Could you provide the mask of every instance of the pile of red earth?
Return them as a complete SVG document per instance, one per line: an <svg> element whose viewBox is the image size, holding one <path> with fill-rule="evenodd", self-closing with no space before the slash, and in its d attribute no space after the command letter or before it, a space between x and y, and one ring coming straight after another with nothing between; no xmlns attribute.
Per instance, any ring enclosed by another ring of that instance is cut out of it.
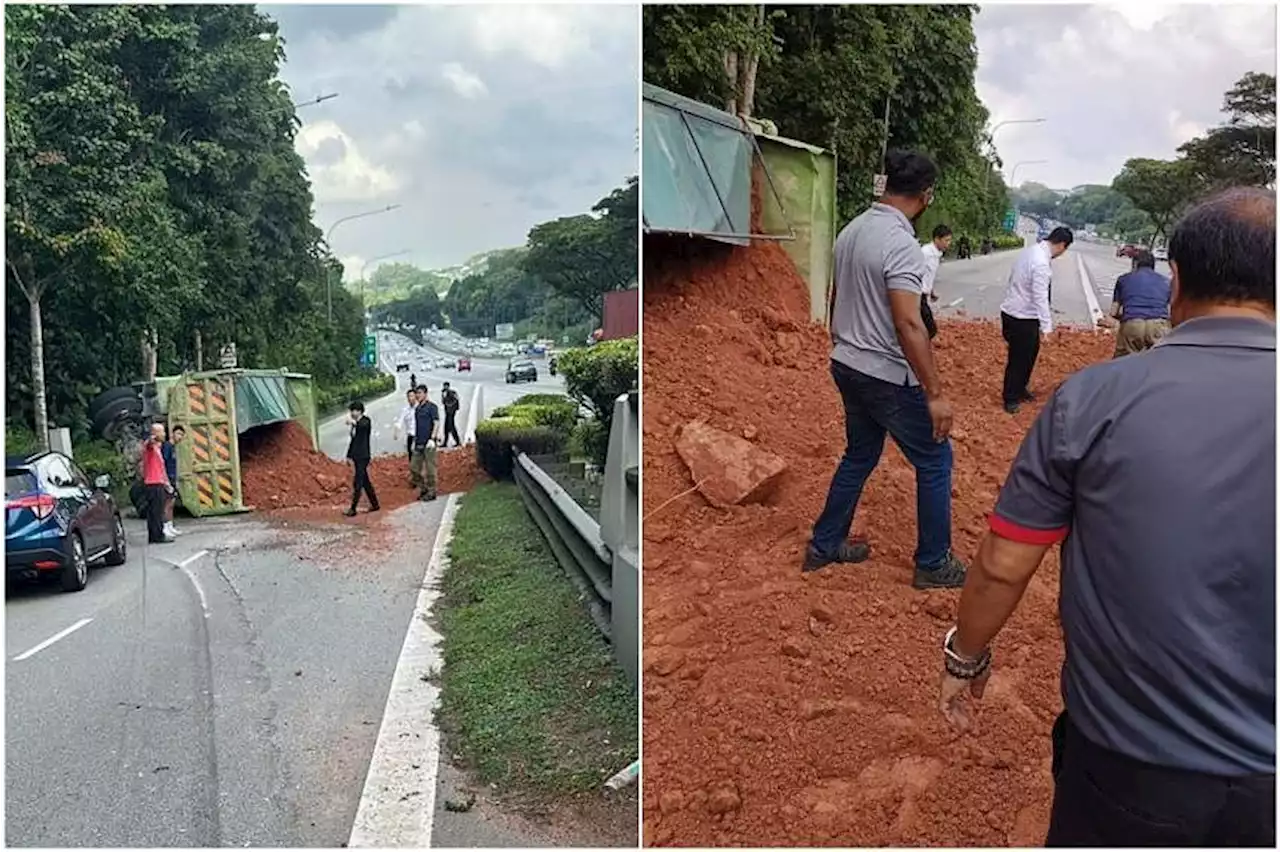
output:
<svg viewBox="0 0 1280 852"><path fill-rule="evenodd" d="M809 322L808 288L781 247L770 242L734 249L646 240L644 294L644 833L646 845L1026 846L1042 844L1051 800L1049 731L1059 706L1060 629L1057 620L1058 554L1050 554L996 647L996 667L973 732L961 735L947 725L937 707L941 638L954 621L958 591L915 592L910 585L915 535L915 473L891 440L864 492L854 526L874 547L870 561L802 575L799 564L845 442L841 404L829 373L829 339L824 329ZM1038 406L1011 417L999 405L1005 347L993 322L943 321L935 346L948 395L955 405L953 510L954 550L966 562L972 558L1003 478ZM699 427L679 439L684 426L698 420L778 456L786 467L761 502L718 508L699 490L676 446L697 462ZM1031 386L1043 400L1069 373L1111 356L1111 338L1091 331L1061 331L1043 345Z"/></svg>
<svg viewBox="0 0 1280 852"><path fill-rule="evenodd" d="M325 517L336 514L350 505L352 470L349 465L314 450L311 437L299 423L289 421L279 426L260 428L242 436L240 445L243 498L245 504L258 510L311 509ZM370 465L370 475L383 510L391 510L417 500L417 491L409 486L408 461L404 454L376 457ZM442 450L437 454L438 494L467 491L484 477L477 465L473 447L464 447L454 450Z"/></svg>

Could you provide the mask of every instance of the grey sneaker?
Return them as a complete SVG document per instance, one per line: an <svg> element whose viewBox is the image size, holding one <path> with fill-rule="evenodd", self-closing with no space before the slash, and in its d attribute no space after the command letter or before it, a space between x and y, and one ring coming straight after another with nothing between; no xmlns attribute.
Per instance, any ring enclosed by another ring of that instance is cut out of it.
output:
<svg viewBox="0 0 1280 852"><path fill-rule="evenodd" d="M965 582L967 568L953 553L949 552L943 561L937 566L929 569L918 567L914 571L913 587L920 590L933 589L947 589L962 588Z"/></svg>
<svg viewBox="0 0 1280 852"><path fill-rule="evenodd" d="M833 563L858 563L868 560L870 553L870 547L868 542L857 540L843 542L839 547L834 555L828 556L817 553L810 544L801 569L804 573L816 571Z"/></svg>

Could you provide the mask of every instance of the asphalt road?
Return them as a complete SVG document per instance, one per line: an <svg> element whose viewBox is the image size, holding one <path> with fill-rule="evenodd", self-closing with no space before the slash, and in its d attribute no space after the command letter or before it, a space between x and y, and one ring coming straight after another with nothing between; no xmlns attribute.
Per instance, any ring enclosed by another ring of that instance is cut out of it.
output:
<svg viewBox="0 0 1280 852"><path fill-rule="evenodd" d="M374 560L360 556L359 529L345 524L300 527L242 517L179 521L186 533L173 545L145 547L142 525L129 520L130 558L124 566L94 570L86 590L72 595L37 587L14 588L6 600L6 845L57 847L342 846L349 837L392 677L441 514L442 502L406 506L384 519L400 526L398 550ZM80 627L47 645L48 640L79 623Z"/></svg>
<svg viewBox="0 0 1280 852"><path fill-rule="evenodd" d="M382 370L393 372L395 364L408 362L419 383L428 385L429 398L440 404L442 384L447 381L458 394L461 406L457 416L458 430L465 442L473 438L467 433L487 412L529 393L565 393L563 377L550 377L545 368L545 360L533 359L539 370L539 381L532 383L506 384L506 360L472 358L472 370L459 372L454 368L438 368L434 366L435 359L447 359L456 364L457 356L429 347L421 347L402 335L380 331L378 335ZM373 422L372 451L376 455L405 452L404 438L396 439L394 426L406 401L405 396L409 386L409 373L397 373L397 393L367 404L366 413ZM344 458L350 431L343 415L320 424L320 449L333 458Z"/></svg>

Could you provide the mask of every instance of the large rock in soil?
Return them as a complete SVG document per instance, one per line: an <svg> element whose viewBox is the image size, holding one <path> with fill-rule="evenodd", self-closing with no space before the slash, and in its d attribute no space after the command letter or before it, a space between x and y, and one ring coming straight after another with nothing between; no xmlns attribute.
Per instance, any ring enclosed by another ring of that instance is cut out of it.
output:
<svg viewBox="0 0 1280 852"><path fill-rule="evenodd" d="M748 441L696 420L684 425L676 442L677 452L688 468L699 490L710 503L721 507L764 501L788 466L783 459L754 445Z"/></svg>

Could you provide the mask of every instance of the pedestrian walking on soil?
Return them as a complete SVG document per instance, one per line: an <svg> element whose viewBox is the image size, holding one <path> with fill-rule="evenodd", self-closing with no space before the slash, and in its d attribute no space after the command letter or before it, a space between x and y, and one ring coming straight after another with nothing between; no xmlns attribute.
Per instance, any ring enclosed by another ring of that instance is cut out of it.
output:
<svg viewBox="0 0 1280 852"><path fill-rule="evenodd" d="M1169 306L1171 295L1170 280L1155 270L1155 258L1151 252L1144 249L1135 255L1135 269L1119 278L1115 285L1110 315L1098 323L1109 328L1118 326L1115 353L1116 358L1150 349L1169 331Z"/></svg>
<svg viewBox="0 0 1280 852"><path fill-rule="evenodd" d="M394 427L395 440L399 440L400 432L404 431L406 438L406 454L412 467L412 461L416 421L415 412L417 400L415 390L411 388L406 393L406 404L399 414Z"/></svg>
<svg viewBox="0 0 1280 852"><path fill-rule="evenodd" d="M347 456L353 467L353 477L351 507L344 513L347 517L356 516L358 504L362 491L368 499L370 512L376 512L380 510L379 502L369 475L369 467L371 460L371 419L366 415L363 403L356 401L349 405L351 433Z"/></svg>
<svg viewBox="0 0 1280 852"><path fill-rule="evenodd" d="M452 435L456 446L461 446L462 442L458 433L456 422L456 416L460 406L460 401L457 392L451 389L449 382L444 382L442 393L442 401L444 410L443 447L448 447L448 442Z"/></svg>
<svg viewBox="0 0 1280 852"><path fill-rule="evenodd" d="M1142 356L1097 364L1067 378L1042 410L1012 464L961 597L957 625L944 638L941 708L952 723L965 728L970 720L965 694L980 698L992 664L992 643L1011 616L1048 549L1061 542L1060 616L1066 654L1061 681L1065 708L1052 728L1054 798L1046 845L1104 847L1275 846L1276 456L1275 195L1262 189L1235 189L1215 196L1187 212L1169 240L1173 330Z"/></svg>
<svg viewBox="0 0 1280 852"><path fill-rule="evenodd" d="M1035 395L1029 391L1030 379L1038 356L1042 335L1047 337L1053 329L1050 301L1050 292L1052 277L1051 260L1060 257L1073 242L1073 234L1067 227L1057 227L1042 241L1026 247L1019 253L1009 277L1006 294L1001 306L1002 331L1008 350L1003 386L1003 401L1005 412L1012 414L1017 413L1022 403L1035 401Z"/></svg>
<svg viewBox="0 0 1280 852"><path fill-rule="evenodd" d="M886 158L887 187L883 198L847 225L836 240L833 298L831 308L831 371L844 406L847 447L831 482L825 506L814 527L802 570L815 571L833 563L863 562L870 554L868 543L847 540L863 487L881 457L886 434L891 435L916 470L918 537L913 585L918 589L961 587L966 568L951 552L951 496L952 450L948 438L952 423L952 407L944 394L921 309L922 282L927 272L913 224L932 201L938 168L924 155L893 150Z"/></svg>
<svg viewBox="0 0 1280 852"><path fill-rule="evenodd" d="M937 336L937 327L931 307L929 303L938 301L938 296L934 289L935 280L943 256L950 246L953 238L951 229L946 224L939 224L933 229L931 241L923 246L921 250L925 265L925 273L922 283L922 292L920 303L922 318L929 333L930 340Z"/></svg>
<svg viewBox="0 0 1280 852"><path fill-rule="evenodd" d="M436 500L437 474L437 428L439 424L439 411L435 403L429 400L427 386L419 385L416 390L417 398L414 453L411 472L413 484L419 491L419 500Z"/></svg>
<svg viewBox="0 0 1280 852"><path fill-rule="evenodd" d="M165 517L164 534L170 537L175 537L180 534L173 523L174 513L178 493L177 448L185 436L185 428L180 425L173 427L171 439L164 442L161 447L162 455L164 459L168 483L165 504Z"/></svg>
<svg viewBox="0 0 1280 852"><path fill-rule="evenodd" d="M165 515L169 484L162 447L165 442L165 428L163 423L152 423L150 436L142 443L140 458L140 470L146 494L146 517L149 543L171 543L175 539L165 532Z"/></svg>

